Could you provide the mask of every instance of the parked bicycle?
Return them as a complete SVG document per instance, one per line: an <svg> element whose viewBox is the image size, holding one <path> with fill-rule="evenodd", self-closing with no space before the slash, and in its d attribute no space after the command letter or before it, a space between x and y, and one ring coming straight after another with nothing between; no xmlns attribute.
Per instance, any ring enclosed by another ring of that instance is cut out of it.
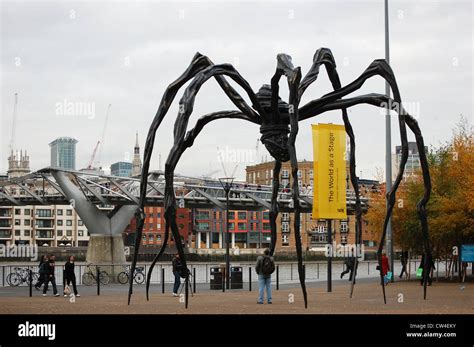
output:
<svg viewBox="0 0 474 347"><path fill-rule="evenodd" d="M29 274L29 269L27 268L22 268L18 267L13 269L16 272L13 272L8 275L7 274L6 280L9 285L13 287L18 286L21 284L26 283L29 285L30 281ZM39 277L39 273L33 271L32 275L32 279L35 284L38 281Z"/></svg>
<svg viewBox="0 0 474 347"><path fill-rule="evenodd" d="M135 272L133 276L133 281L134 279L135 283L140 284L144 283L145 279L144 267L136 267ZM128 271L124 271L119 273L118 278L118 282L122 284L125 284L129 282L129 278L130 266L128 266Z"/></svg>
<svg viewBox="0 0 474 347"><path fill-rule="evenodd" d="M82 282L83 284L88 286L97 283L97 268L91 264L89 264L88 263L86 272L82 275ZM99 274L99 279L101 284L106 285L110 282L110 277L106 271L100 271Z"/></svg>

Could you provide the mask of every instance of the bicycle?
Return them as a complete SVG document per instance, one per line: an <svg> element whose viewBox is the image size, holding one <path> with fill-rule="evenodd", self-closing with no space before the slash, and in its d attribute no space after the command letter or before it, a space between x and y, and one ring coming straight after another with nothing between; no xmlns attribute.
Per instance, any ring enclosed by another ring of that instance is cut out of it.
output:
<svg viewBox="0 0 474 347"><path fill-rule="evenodd" d="M88 264L87 267L87 272L85 272L82 276L82 283L85 285L89 286L93 284L93 283L97 283L96 269L93 270L92 265L93 264ZM99 280L101 284L106 285L110 282L110 278L107 272L105 271L100 271L99 276Z"/></svg>
<svg viewBox="0 0 474 347"><path fill-rule="evenodd" d="M13 269L15 272L10 273L6 278L7 283L11 286L14 287L24 283L30 284L29 272L29 268L22 268L18 267ZM33 282L37 282L39 278L39 273L33 272L32 275L32 280Z"/></svg>
<svg viewBox="0 0 474 347"><path fill-rule="evenodd" d="M133 279L135 283L140 284L144 283L145 279L144 267L136 267ZM118 276L118 282L122 284L125 284L129 282L129 276L130 266L128 266L128 271L124 271L119 273Z"/></svg>

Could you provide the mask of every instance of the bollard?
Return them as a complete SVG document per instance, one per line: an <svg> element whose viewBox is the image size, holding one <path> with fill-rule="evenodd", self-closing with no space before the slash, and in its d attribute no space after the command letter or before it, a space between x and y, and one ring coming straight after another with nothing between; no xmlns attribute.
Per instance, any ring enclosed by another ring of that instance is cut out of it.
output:
<svg viewBox="0 0 474 347"><path fill-rule="evenodd" d="M165 292L165 270L166 269L162 268L161 280L162 288L162 294L166 293Z"/></svg>
<svg viewBox="0 0 474 347"><path fill-rule="evenodd" d="M319 263L317 263L317 279L319 279Z"/></svg>
<svg viewBox="0 0 474 347"><path fill-rule="evenodd" d="M368 275L370 275L370 268L369 265L370 267L370 262L367 262Z"/></svg>
<svg viewBox="0 0 474 347"><path fill-rule="evenodd" d="M99 278L100 272L100 268L101 267L97 266L96 270L96 274L97 290L97 295L100 296L100 276Z"/></svg>
<svg viewBox="0 0 474 347"><path fill-rule="evenodd" d="M277 264L276 271L276 290L279 290L279 267Z"/></svg>
<svg viewBox="0 0 474 347"><path fill-rule="evenodd" d="M249 291L252 291L252 267L249 267Z"/></svg>
<svg viewBox="0 0 474 347"><path fill-rule="evenodd" d="M193 267L193 293L196 293L196 269L197 268Z"/></svg>
<svg viewBox="0 0 474 347"><path fill-rule="evenodd" d="M32 271L33 270L29 269L29 296L32 297L32 285L33 287L32 281L33 283Z"/></svg>
<svg viewBox="0 0 474 347"><path fill-rule="evenodd" d="M223 272L222 273L222 292L225 292L226 282L226 272L225 270L227 269L223 268L222 267Z"/></svg>

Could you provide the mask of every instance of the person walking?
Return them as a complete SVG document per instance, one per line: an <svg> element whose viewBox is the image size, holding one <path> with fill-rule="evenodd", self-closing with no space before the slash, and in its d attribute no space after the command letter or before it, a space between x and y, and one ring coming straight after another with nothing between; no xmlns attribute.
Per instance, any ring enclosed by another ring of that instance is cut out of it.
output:
<svg viewBox="0 0 474 347"><path fill-rule="evenodd" d="M399 276L400 280L402 278L404 274L408 278L407 266L408 258L408 251L402 251L400 255L401 266L402 266L401 272Z"/></svg>
<svg viewBox="0 0 474 347"><path fill-rule="evenodd" d="M340 276L341 280L345 275L346 274L350 272L349 282L350 280L351 282L354 271L355 261L356 260L352 257L349 257L345 259L344 264L346 267L346 269L345 270L341 272Z"/></svg>
<svg viewBox="0 0 474 347"><path fill-rule="evenodd" d="M273 259L270 255L270 251L267 247L264 251L264 255L257 258L257 262L255 268L256 272L258 275L259 291L259 295L257 303L262 305L264 302L264 294L265 288L267 293L267 303L272 305L271 280L271 275L275 269L275 264Z"/></svg>
<svg viewBox="0 0 474 347"><path fill-rule="evenodd" d="M387 275L390 270L389 261L385 253L386 252L382 253L382 273L384 277L385 286L386 285L387 285L389 281L389 280L387 277Z"/></svg>
<svg viewBox="0 0 474 347"><path fill-rule="evenodd" d="M178 296L178 292L181 282L182 263L180 258L179 253L176 253L172 260L172 269L175 280L173 288L173 296Z"/></svg>
<svg viewBox="0 0 474 347"><path fill-rule="evenodd" d="M45 264L44 266L46 267L45 280L43 291L43 296L47 296L46 291L47 293L49 281L50 282L52 283L54 296L56 297L60 296L58 293L56 284L55 273L55 257L54 255L50 255L48 260Z"/></svg>
<svg viewBox="0 0 474 347"><path fill-rule="evenodd" d="M39 264L39 271L38 269L39 277L37 282L35 285L35 289L39 291L41 288L41 286L45 283L46 277L45 279L46 270L46 266L43 266L43 264L47 263L48 259L47 255L43 255L45 256L42 256Z"/></svg>
<svg viewBox="0 0 474 347"><path fill-rule="evenodd" d="M79 293L78 293L76 284L75 267L75 263L74 265L75 260L74 256L69 256L67 262L65 263L64 270L65 281L67 286L68 286L72 283L74 295L77 297L80 297ZM65 293L64 292L64 296L66 297L69 295Z"/></svg>
<svg viewBox="0 0 474 347"><path fill-rule="evenodd" d="M435 265L432 259L430 259L431 266L430 267L427 276L427 281L429 286L433 285L432 284L432 282L431 271L435 269ZM418 269L422 269L422 271L424 271L425 255L423 252L422 257ZM424 276L422 275L420 283L420 285L423 285L423 278Z"/></svg>

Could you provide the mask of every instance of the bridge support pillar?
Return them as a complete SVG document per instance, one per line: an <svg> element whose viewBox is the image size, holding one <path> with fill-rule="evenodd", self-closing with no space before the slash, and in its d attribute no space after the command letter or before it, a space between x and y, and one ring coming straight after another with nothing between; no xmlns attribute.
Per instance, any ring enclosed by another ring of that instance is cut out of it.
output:
<svg viewBox="0 0 474 347"><path fill-rule="evenodd" d="M90 237L86 259L90 263L102 265L123 265L126 261L122 234L136 211L138 205L128 205L116 206L113 211L108 210L106 211L98 209L68 177L66 173L58 170L59 171L52 171L52 174L67 198L71 203L73 207L81 218L90 233ZM114 266L110 266L111 269L106 270L109 274L122 269Z"/></svg>
<svg viewBox="0 0 474 347"><path fill-rule="evenodd" d="M124 250L124 244L123 239L121 235L105 235L91 234L89 241L87 252L86 261L95 264L125 264L126 260Z"/></svg>

